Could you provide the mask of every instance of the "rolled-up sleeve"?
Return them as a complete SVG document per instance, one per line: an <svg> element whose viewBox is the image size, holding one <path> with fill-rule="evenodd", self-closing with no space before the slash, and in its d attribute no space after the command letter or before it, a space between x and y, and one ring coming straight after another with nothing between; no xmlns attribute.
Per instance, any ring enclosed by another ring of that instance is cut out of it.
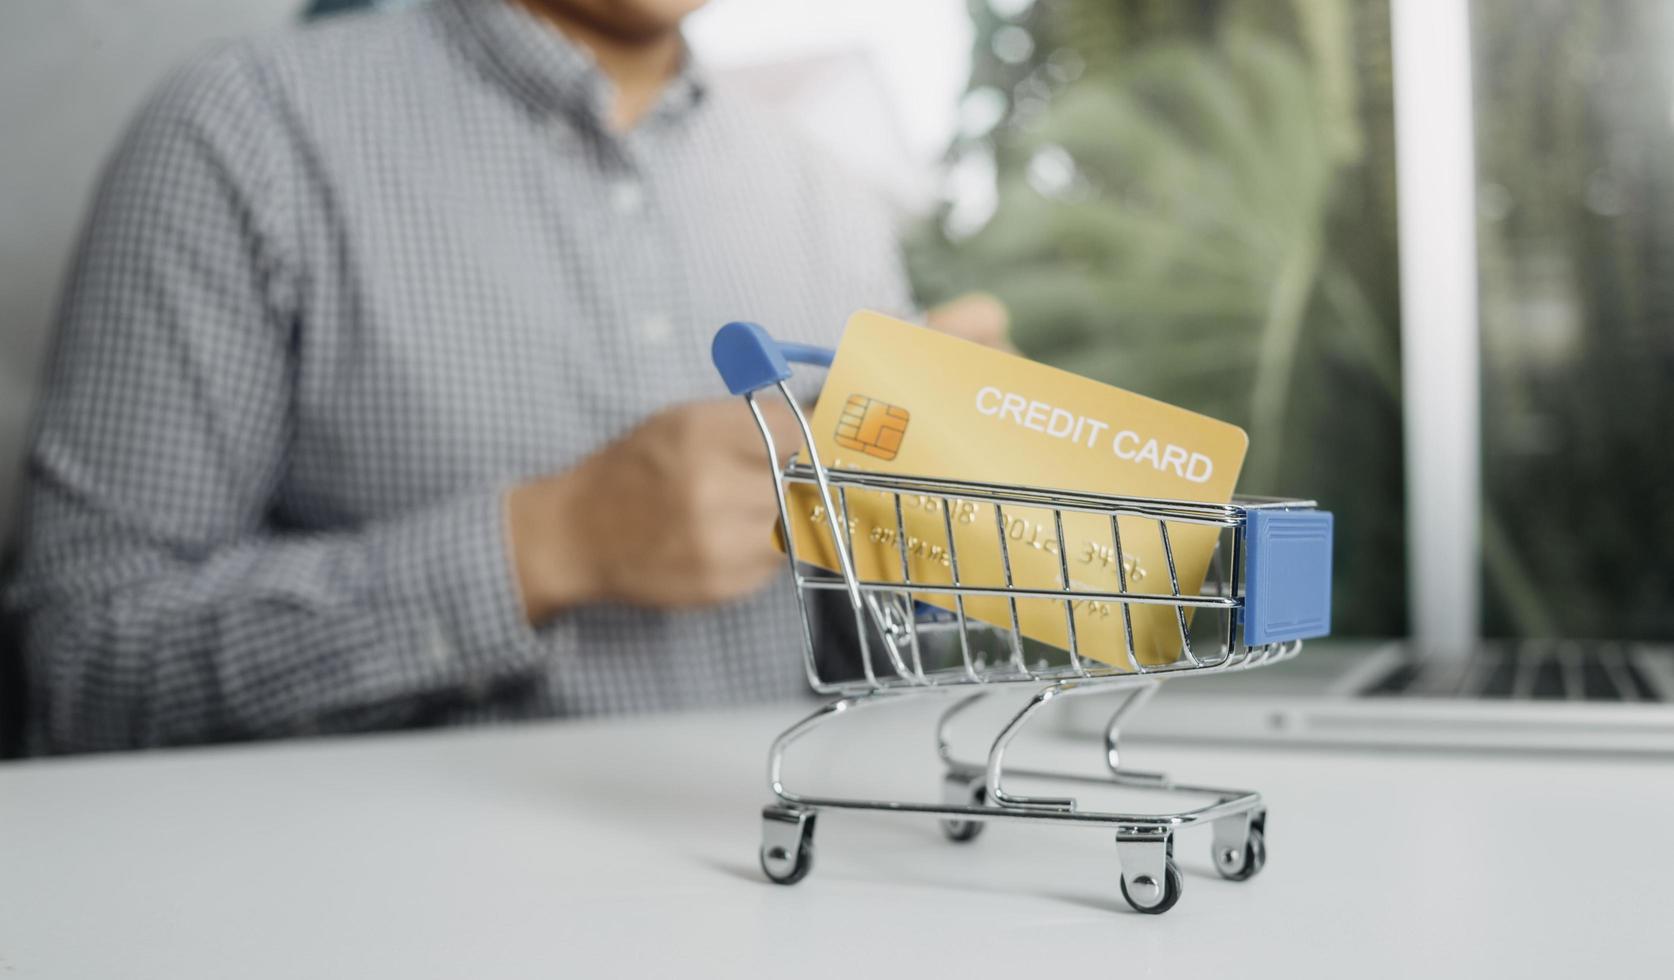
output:
<svg viewBox="0 0 1674 980"><path fill-rule="evenodd" d="M523 618L507 550L501 486L480 486L375 524L338 532L286 534L270 512L284 469L291 428L301 266L296 257L284 159L258 72L231 46L176 73L138 117L104 176L61 307L57 341L31 452L21 564L6 600L23 621L25 654L44 749L66 751L156 745L391 725L460 689L538 670L543 648Z"/></svg>

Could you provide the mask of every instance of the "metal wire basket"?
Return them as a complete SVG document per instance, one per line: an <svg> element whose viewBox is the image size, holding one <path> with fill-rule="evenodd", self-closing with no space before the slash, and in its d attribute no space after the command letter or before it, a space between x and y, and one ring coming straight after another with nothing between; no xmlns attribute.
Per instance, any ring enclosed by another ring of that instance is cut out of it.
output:
<svg viewBox="0 0 1674 980"><path fill-rule="evenodd" d="M769 782L776 801L763 809L762 869L771 880L790 885L811 869L815 817L822 809L865 809L936 815L949 839L970 842L991 819L1050 820L1115 829L1123 895L1138 912L1161 913L1176 904L1184 884L1171 852L1178 830L1211 824L1215 867L1229 880L1247 880L1266 863L1265 806L1256 792L1192 786L1120 766L1118 743L1121 724L1166 679L1248 670L1294 657L1305 640L1329 632L1332 517L1307 500L1241 499L1225 504L1106 495L1028 486L829 468L821 463L808 420L787 386L792 361L830 366L833 351L776 342L758 325L732 322L715 335L713 358L729 389L747 400L772 459L777 449L756 396L775 387L797 419L805 459L773 474L785 549L802 615L805 669L812 688L837 697L780 735L769 753ZM945 770L942 798L936 803L861 799L793 792L784 785L784 762L789 747L815 727L869 706L917 694L955 696L937 724L936 745ZM1006 768L1008 746L1041 709L1058 697L1102 690L1124 693L1105 731L1103 783L1161 793L1211 797L1212 802L1182 810L1141 814L1084 810L1072 796L1027 796L1006 790L1007 774L1085 784L1087 777ZM949 723L989 694L1030 685L1034 692L993 738L984 762L960 760L951 747ZM894 532L878 534L899 556L899 576L870 580L857 576L850 499L860 491L894 517ZM1065 515L1107 526L1117 589L1087 588L1072 581ZM1045 514L1043 550L1057 555L1059 578L1053 587L1017 582L1012 571L1013 513ZM991 509L1002 574L998 581L973 581L961 572L954 514L969 516ZM856 647L852 668L841 675L816 653L816 596L845 595ZM950 573L941 582L912 577L906 507L940 513L945 538L937 545ZM800 560L791 528L791 499L817 493L815 512L836 544L834 571ZM1184 591L1173 539L1187 527L1213 529L1217 545L1201 590ZM1178 637L1174 656L1161 662L1136 655L1134 609L1161 606ZM1147 590L1129 580L1128 545L1137 533L1155 534L1167 570L1168 590ZM1020 604L1062 606L1068 649L1056 650L1026 638ZM1076 622L1094 604L1119 610L1121 648L1088 649ZM979 620L966 607L979 601L990 613Z"/></svg>

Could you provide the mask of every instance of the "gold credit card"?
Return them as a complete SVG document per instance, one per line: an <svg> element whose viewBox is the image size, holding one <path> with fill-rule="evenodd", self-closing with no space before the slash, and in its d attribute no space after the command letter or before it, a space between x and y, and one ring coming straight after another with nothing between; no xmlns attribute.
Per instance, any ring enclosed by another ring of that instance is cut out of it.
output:
<svg viewBox="0 0 1674 980"><path fill-rule="evenodd" d="M1020 484L1085 492L1223 503L1230 500L1249 440L1235 425L866 310L850 319L811 422L820 459L828 466L892 474ZM845 496L856 571L865 580L902 582L902 540L911 582L952 586L956 550L959 585L1004 587L1007 561L1015 587L1061 591L1120 592L1119 563L1129 592L1170 594L1173 589L1157 520L1120 517L1121 562L1108 516L1063 513L1062 548L1052 510L1003 506L930 496L903 495L898 519L894 493L849 488ZM1077 599L1071 603L1080 654L1120 666L1129 661L1121 604ZM834 571L838 565L817 488L795 484L787 500L798 558ZM1172 662L1180 656L1180 625L1173 605L1131 604L1134 655L1144 665ZM1216 528L1172 524L1167 527L1181 594L1199 593L1219 534ZM1069 648L1068 618L1062 601L1027 599L1017 602L1022 635L1061 648ZM963 600L966 616L1009 629L1011 609L1005 598L974 596ZM953 611L953 596L920 593L915 598Z"/></svg>

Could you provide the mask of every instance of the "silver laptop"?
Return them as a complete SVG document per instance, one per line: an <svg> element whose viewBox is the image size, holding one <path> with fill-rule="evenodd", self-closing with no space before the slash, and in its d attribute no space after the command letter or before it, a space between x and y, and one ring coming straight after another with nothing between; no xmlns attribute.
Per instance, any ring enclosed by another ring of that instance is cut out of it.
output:
<svg viewBox="0 0 1674 980"><path fill-rule="evenodd" d="M1323 641L1309 642L1301 657L1257 672L1170 681L1124 728L1125 736L1185 742L1674 755L1674 649L1614 642L1531 641L1483 644L1466 658L1421 657L1409 642ZM1114 705L1106 698L1069 699L1063 708L1067 725L1078 733L1101 731Z"/></svg>

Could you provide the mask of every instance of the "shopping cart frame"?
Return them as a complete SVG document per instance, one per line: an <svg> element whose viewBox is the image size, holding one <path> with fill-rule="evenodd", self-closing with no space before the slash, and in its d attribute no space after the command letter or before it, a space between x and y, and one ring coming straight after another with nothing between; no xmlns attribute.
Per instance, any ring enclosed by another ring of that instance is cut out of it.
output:
<svg viewBox="0 0 1674 980"><path fill-rule="evenodd" d="M764 807L760 863L770 881L793 885L811 870L816 816L822 810L868 810L936 816L950 841L968 842L994 820L1042 820L1114 830L1123 896L1137 912L1161 914L1177 903L1185 885L1172 853L1178 831L1211 825L1213 863L1223 878L1243 882L1266 864L1266 807L1258 792L1192 785L1123 765L1119 747L1121 728L1167 678L1231 673L1276 663L1298 655L1303 641L1329 632L1332 517L1308 500L1240 499L1228 504L1084 493L1022 485L898 475L828 467L820 461L810 423L788 385L792 362L829 367L835 353L824 348L778 342L756 324L734 321L717 332L711 354L730 391L745 398L772 461L778 451L757 396L774 387L796 418L806 460L773 469L773 484L804 635L804 665L811 688L835 698L779 735L768 754L768 783L776 801ZM915 802L821 795L788 789L783 772L789 749L811 731L866 708L928 693L955 698L938 719L934 740L945 774L940 802ZM1097 776L1006 767L1005 756L1016 736L1054 700L1099 691L1124 692L1104 732L1103 772ZM902 580L865 581L856 574L848 499L850 489L893 494ZM1006 507L1052 512L1062 589L1021 588L1013 581L1005 517ZM1084 811L1073 796L1031 796L1007 790L1007 776L1210 798L1208 803L1165 813ZM1119 587L1113 592L1071 587L1063 522L1065 512L1108 516ZM962 503L992 504L1004 573L1004 585L961 583L952 513ZM811 606L816 592L846 593L863 676L827 679L816 654ZM902 499L932 502L943 518L952 584L916 582L910 576ZM982 762L958 757L950 739L950 725L991 694L1035 689L993 739ZM799 484L817 493L839 568L833 574L798 559L788 508L789 488ZM1148 592L1129 587L1119 518L1155 523L1168 570L1169 592ZM1072 604L1080 600L1119 605L1126 636L1126 664L1083 658ZM1019 602L1063 603L1068 635L1067 661L1029 663L1018 621ZM1169 526L1217 527L1222 537L1214 573L1199 593L1182 594ZM1168 664L1146 664L1134 655L1132 605L1170 605L1179 630L1180 655ZM1005 597L1010 613L1009 629L966 616L965 598ZM928 636L953 632L960 657L943 667L924 668ZM914 595L944 595L954 603L953 617L914 601ZM1006 648L991 659L973 641L986 632Z"/></svg>

